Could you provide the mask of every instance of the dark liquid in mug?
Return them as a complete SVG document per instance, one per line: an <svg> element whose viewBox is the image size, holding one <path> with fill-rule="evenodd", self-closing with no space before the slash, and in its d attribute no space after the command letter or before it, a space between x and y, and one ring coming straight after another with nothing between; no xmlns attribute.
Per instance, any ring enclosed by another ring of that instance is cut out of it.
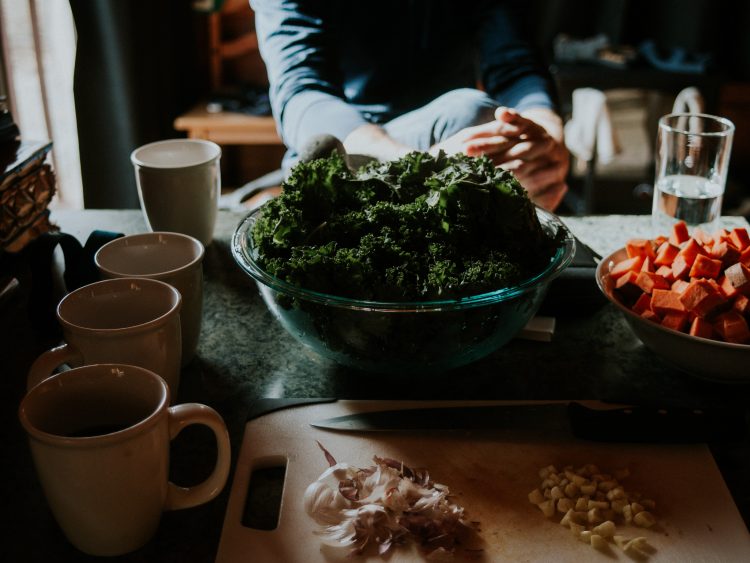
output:
<svg viewBox="0 0 750 563"><path fill-rule="evenodd" d="M76 431L67 433L65 437L70 437L79 438L100 436L121 431L129 427L131 425L121 424L102 424L100 425L90 426Z"/></svg>

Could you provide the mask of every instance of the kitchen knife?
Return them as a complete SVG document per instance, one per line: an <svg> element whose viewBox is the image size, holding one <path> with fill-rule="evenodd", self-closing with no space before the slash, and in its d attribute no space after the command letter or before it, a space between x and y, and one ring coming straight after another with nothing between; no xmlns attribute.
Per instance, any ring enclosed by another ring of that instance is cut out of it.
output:
<svg viewBox="0 0 750 563"><path fill-rule="evenodd" d="M312 426L323 429L354 432L484 430L554 432L568 432L579 438L596 441L617 442L680 443L711 442L740 440L746 435L747 427L746 412L732 409L657 408L638 406L593 408L577 402L551 402L492 405L402 409L356 413L312 422Z"/></svg>

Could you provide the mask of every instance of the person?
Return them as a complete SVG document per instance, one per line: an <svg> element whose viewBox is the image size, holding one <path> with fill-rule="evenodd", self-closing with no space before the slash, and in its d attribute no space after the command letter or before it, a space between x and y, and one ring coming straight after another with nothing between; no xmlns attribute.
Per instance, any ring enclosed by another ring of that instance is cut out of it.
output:
<svg viewBox="0 0 750 563"><path fill-rule="evenodd" d="M272 111L288 151L283 164L289 166L308 140L326 133L342 140L346 152L384 160L395 159L415 150L489 156L496 165L512 170L536 204L553 211L565 195L569 156L564 144L562 121L554 109L552 84L525 37L523 3L517 0L460 2L449 0L379 0L375 2L338 0L251 0L260 52L268 72Z"/></svg>

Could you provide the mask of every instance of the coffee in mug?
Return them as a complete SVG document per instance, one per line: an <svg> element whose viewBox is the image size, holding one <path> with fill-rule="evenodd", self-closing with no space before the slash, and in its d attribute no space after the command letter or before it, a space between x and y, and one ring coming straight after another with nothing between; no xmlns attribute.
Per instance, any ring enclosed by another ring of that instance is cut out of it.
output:
<svg viewBox="0 0 750 563"><path fill-rule="evenodd" d="M127 553L143 546L156 532L163 511L193 507L213 499L225 487L230 465L230 445L226 427L220 415L208 406L192 403L169 407L169 388L162 378L150 371L136 366L119 364L96 364L69 370L48 378L30 390L19 406L19 419L28 436L31 452L40 482L53 514L69 541L83 552L93 555L112 556ZM215 469L203 483L189 488L179 487L168 481L170 440L189 424L207 425L215 435L218 451Z"/></svg>

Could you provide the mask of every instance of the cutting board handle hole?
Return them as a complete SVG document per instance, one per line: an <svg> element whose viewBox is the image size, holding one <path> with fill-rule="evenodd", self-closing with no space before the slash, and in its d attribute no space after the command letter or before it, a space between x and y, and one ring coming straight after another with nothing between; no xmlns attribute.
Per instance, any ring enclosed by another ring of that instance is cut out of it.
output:
<svg viewBox="0 0 750 563"><path fill-rule="evenodd" d="M254 466L251 472L243 514L241 522L243 526L254 529L266 531L276 530L279 524L280 510L286 472L286 459L277 457L267 461L260 466Z"/></svg>

